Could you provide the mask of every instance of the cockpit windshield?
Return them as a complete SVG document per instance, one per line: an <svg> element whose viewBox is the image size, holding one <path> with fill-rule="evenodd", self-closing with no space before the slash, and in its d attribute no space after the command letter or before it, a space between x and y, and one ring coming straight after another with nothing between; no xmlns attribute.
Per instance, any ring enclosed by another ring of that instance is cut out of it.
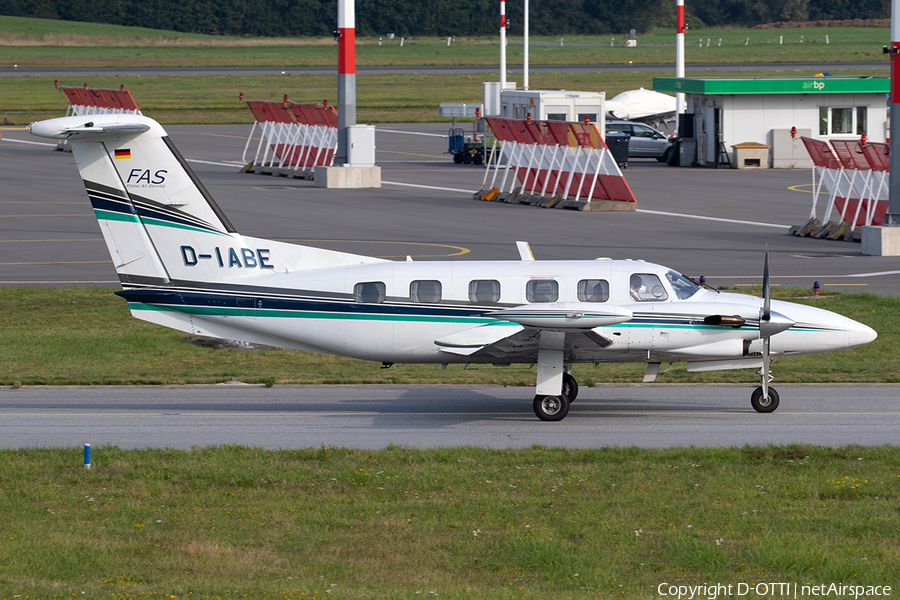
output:
<svg viewBox="0 0 900 600"><path fill-rule="evenodd" d="M679 299L684 300L691 297L701 290L699 286L689 279L681 274L673 270L671 270L666 273L666 277Z"/></svg>

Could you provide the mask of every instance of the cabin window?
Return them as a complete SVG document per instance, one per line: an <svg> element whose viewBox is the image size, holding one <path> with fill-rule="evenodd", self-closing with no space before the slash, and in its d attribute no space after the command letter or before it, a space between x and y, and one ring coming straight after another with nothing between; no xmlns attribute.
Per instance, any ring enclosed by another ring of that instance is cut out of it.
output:
<svg viewBox="0 0 900 600"><path fill-rule="evenodd" d="M631 275L629 280L630 294L631 299L636 302L642 302L663 301L667 299L667 293L660 280L657 274L637 273Z"/></svg>
<svg viewBox="0 0 900 600"><path fill-rule="evenodd" d="M440 281L434 280L417 280L410 283L410 299L416 303L437 303L441 301L442 295L442 286Z"/></svg>
<svg viewBox="0 0 900 600"><path fill-rule="evenodd" d="M365 282L354 285L354 301L362 303L383 303L386 297L386 287L384 282Z"/></svg>
<svg viewBox="0 0 900 600"><path fill-rule="evenodd" d="M551 279L543 279L539 280L531 280L526 283L526 301L530 303L539 303L556 302L559 296L558 287L558 281Z"/></svg>
<svg viewBox="0 0 900 600"><path fill-rule="evenodd" d="M469 283L468 293L470 302L478 304L493 304L499 302L500 296L500 282L496 280L474 280Z"/></svg>
<svg viewBox="0 0 900 600"><path fill-rule="evenodd" d="M577 297L580 302L606 302L609 298L609 285L606 280L598 279L587 279L578 281L577 292Z"/></svg>

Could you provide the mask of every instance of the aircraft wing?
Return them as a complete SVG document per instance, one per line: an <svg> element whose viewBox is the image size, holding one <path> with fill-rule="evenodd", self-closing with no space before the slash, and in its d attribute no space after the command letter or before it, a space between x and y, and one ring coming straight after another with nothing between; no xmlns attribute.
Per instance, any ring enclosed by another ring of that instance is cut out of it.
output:
<svg viewBox="0 0 900 600"><path fill-rule="evenodd" d="M469 329L435 340L441 351L462 356L495 358L499 360L536 360L540 344L540 333L545 330L565 332L565 347L578 347L607 348L613 344L612 340L597 332L593 328L629 321L632 317L631 311L623 307L603 305L600 309L596 303L538 303L486 313L484 315L497 318L498 322Z"/></svg>

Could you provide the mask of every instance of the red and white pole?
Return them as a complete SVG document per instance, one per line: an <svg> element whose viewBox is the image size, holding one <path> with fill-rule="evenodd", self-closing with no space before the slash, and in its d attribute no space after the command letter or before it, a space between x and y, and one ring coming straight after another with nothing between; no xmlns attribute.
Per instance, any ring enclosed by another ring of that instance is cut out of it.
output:
<svg viewBox="0 0 900 600"><path fill-rule="evenodd" d="M507 26L506 19L506 9L505 0L500 0L500 44L501 48L500 63L500 75L501 91L506 89L507 68L506 65L506 30Z"/></svg>
<svg viewBox="0 0 900 600"><path fill-rule="evenodd" d="M676 35L676 77L683 78L685 74L684 37L685 30L684 11L684 0L676 0L676 20L677 24ZM676 114L679 115L683 114L685 109L684 102L685 104L684 94L681 92L676 92Z"/></svg>
<svg viewBox="0 0 900 600"><path fill-rule="evenodd" d="M891 81L890 86L890 116L889 167L890 177L888 206L883 225L900 226L900 0L891 0L891 29L890 64Z"/></svg>
<svg viewBox="0 0 900 600"><path fill-rule="evenodd" d="M347 163L347 127L356 124L356 92L355 37L355 0L338 0L338 92L338 146L334 164L339 165Z"/></svg>
<svg viewBox="0 0 900 600"><path fill-rule="evenodd" d="M524 0L524 12L523 33L524 37L523 60L523 90L529 90L529 20L529 0Z"/></svg>

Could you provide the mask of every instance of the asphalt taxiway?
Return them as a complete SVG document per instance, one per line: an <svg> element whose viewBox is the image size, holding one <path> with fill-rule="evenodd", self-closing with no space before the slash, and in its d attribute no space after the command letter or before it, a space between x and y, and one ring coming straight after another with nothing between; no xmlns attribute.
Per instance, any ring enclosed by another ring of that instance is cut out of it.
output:
<svg viewBox="0 0 900 600"><path fill-rule="evenodd" d="M390 258L422 260L517 259L516 240L529 241L537 259L635 258L663 264L694 277L704 276L710 285L731 287L760 284L765 247L770 248L773 285L810 288L817 280L823 289L900 296L900 257L862 256L860 244L798 238L787 234L788 227L806 222L812 205L811 173L809 169L756 171L670 167L650 159L631 160L624 174L638 201L636 212L580 212L475 201L471 193L482 188L485 168L454 164L446 152L448 124L388 124L376 126L376 160L383 170L381 189L339 190L315 188L311 181L241 173L242 162L254 157L258 138L250 139L251 125L169 126L171 137L240 233ZM117 278L70 153L54 151L54 145L19 128L3 128L0 154L0 285L116 285Z"/></svg>
<svg viewBox="0 0 900 600"><path fill-rule="evenodd" d="M164 447L188 449L193 446L236 444L272 449L322 446L381 449L391 444L419 448L467 445L496 448L522 448L534 445L587 448L611 446L665 447L678 446L714 447L798 443L828 446L896 444L900 421L896 385L780 385L781 405L773 414L758 414L749 405L750 386L722 385L601 385L590 389L583 386L566 419L555 423L538 421L531 410L530 387L349 385L345 386L273 386L224 384L212 386L111 386L77 387L49 386L0 389L0 447L69 447L114 445L124 448Z"/></svg>

